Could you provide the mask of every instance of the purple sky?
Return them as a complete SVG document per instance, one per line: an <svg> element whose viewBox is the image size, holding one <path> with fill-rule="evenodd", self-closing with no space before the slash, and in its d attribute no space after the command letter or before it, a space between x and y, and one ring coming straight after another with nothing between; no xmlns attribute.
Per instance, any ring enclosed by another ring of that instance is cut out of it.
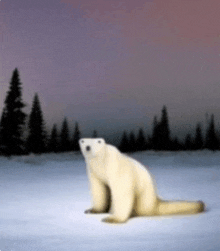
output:
<svg viewBox="0 0 220 251"><path fill-rule="evenodd" d="M215 113L216 125L220 119L220 0L123 0L40 0L36 1L24 0L0 0L0 111L1 111L13 69L18 67L23 85L23 99L27 104L27 112L31 109L32 101L35 91L39 94L45 119L49 129L54 122L60 124L66 115L71 126L78 121L85 137L95 128L101 135L105 130L109 133L121 132L125 129L137 129L141 126L150 133L154 114L160 117L163 104L167 106L172 132L177 133L182 130L194 129L197 122L206 122L206 114Z"/></svg>

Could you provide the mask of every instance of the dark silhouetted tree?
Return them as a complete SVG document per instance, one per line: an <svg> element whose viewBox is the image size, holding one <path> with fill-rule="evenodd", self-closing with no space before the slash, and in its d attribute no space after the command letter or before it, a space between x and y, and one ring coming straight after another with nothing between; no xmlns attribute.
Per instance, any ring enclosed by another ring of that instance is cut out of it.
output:
<svg viewBox="0 0 220 251"><path fill-rule="evenodd" d="M129 147L128 151L131 152L135 152L136 150L136 142L135 135L133 131L131 131L129 135Z"/></svg>
<svg viewBox="0 0 220 251"><path fill-rule="evenodd" d="M166 106L163 106L161 120L159 126L159 130L158 128L159 134L158 132L159 136L159 150L169 150L170 148L170 132L168 118L167 110Z"/></svg>
<svg viewBox="0 0 220 251"><path fill-rule="evenodd" d="M137 151L141 151L146 150L147 147L146 142L147 144L144 133L142 128L140 128L138 134L136 142L136 145Z"/></svg>
<svg viewBox="0 0 220 251"><path fill-rule="evenodd" d="M17 67L13 72L11 80L9 86L9 90L7 93L4 103L3 113L2 113L0 126L1 144L2 152L7 155L14 155L21 154L25 152L23 137L23 127L25 123L26 114L22 110L25 106L22 100L22 91L20 79Z"/></svg>
<svg viewBox="0 0 220 251"><path fill-rule="evenodd" d="M153 129L151 141L151 148L155 150L158 150L159 148L159 124L157 120L157 118L158 117L154 116L153 125Z"/></svg>
<svg viewBox="0 0 220 251"><path fill-rule="evenodd" d="M163 106L161 118L160 122L157 121L157 117L155 115L153 125L153 131L151 141L151 148L155 150L170 150L171 146L170 132L168 118L167 110L166 106Z"/></svg>
<svg viewBox="0 0 220 251"><path fill-rule="evenodd" d="M4 127L6 124L6 111L5 111L6 109L4 108L1 116L0 127L0 153L6 155L10 155L10 152L7 151L11 150L7 147L6 143L7 141L7 134L4 134Z"/></svg>
<svg viewBox="0 0 220 251"><path fill-rule="evenodd" d="M59 151L59 144L58 135L57 128L56 124L54 124L52 129L49 142L48 147L48 151L51 152L55 152L55 153Z"/></svg>
<svg viewBox="0 0 220 251"><path fill-rule="evenodd" d="M215 151L213 150L218 150L219 148L219 141L216 134L215 128L214 115L212 114L209 126L207 130L205 146L205 148Z"/></svg>
<svg viewBox="0 0 220 251"><path fill-rule="evenodd" d="M152 141L152 136L151 136L148 134L146 138L146 150L151 150L152 148L152 144L153 146Z"/></svg>
<svg viewBox="0 0 220 251"><path fill-rule="evenodd" d="M70 145L69 130L67 118L64 118L62 125L60 136L60 150L61 152L70 151Z"/></svg>
<svg viewBox="0 0 220 251"><path fill-rule="evenodd" d="M129 143L129 141L126 131L124 131L122 137L119 147L119 148L121 152L128 152L130 148Z"/></svg>
<svg viewBox="0 0 220 251"><path fill-rule="evenodd" d="M201 127L202 126L198 123L196 127L195 139L194 146L195 150L198 150L203 148L203 143L204 145L203 140Z"/></svg>
<svg viewBox="0 0 220 251"><path fill-rule="evenodd" d="M171 146L170 150L177 151L183 150L183 147L181 143L177 137L175 137L174 140L171 140Z"/></svg>
<svg viewBox="0 0 220 251"><path fill-rule="evenodd" d="M185 150L193 150L194 148L193 140L190 134L187 134L185 138L185 142L184 146Z"/></svg>
<svg viewBox="0 0 220 251"><path fill-rule="evenodd" d="M97 138L98 136L98 134L96 130L94 130L93 133L92 138Z"/></svg>
<svg viewBox="0 0 220 251"><path fill-rule="evenodd" d="M29 132L27 140L27 148L28 152L30 152L38 154L45 152L46 148L46 133L44 127L44 121L40 103L39 99L38 94L35 94L33 101L32 108L29 119L28 128L29 128Z"/></svg>
<svg viewBox="0 0 220 251"><path fill-rule="evenodd" d="M73 151L78 151L80 150L79 145L79 140L81 136L81 133L80 132L78 123L76 121L75 126L73 137L73 142L72 140L73 144L73 148L72 146Z"/></svg>

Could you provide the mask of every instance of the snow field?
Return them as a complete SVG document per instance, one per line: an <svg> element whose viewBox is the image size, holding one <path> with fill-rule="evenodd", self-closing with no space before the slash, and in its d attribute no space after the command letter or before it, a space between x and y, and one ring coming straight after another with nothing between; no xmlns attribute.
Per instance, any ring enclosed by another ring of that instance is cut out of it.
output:
<svg viewBox="0 0 220 251"><path fill-rule="evenodd" d="M126 224L118 225L106 224L100 221L106 215L84 215L84 210L90 207L90 196L88 186L88 180L86 174L85 163L81 155L71 153L63 154L48 154L37 156L32 155L19 157L5 158L0 156L0 251L15 251L43 250L47 251L58 250L64 251L71 250L150 250L164 250L175 251L189 250L193 251L200 250L208 250L215 251L220 250L220 202L219 198L220 180L220 153L216 152L203 151L194 153L188 152L173 153L165 152L148 152L136 153L131 155L148 167L155 178L159 195L165 199L202 200L207 204L207 211L198 215L188 216L142 217L130 219Z"/></svg>

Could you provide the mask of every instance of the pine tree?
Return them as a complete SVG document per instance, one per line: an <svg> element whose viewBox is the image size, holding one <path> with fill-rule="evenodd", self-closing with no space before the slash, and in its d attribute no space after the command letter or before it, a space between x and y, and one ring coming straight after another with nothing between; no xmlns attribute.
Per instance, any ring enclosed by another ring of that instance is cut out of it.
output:
<svg viewBox="0 0 220 251"><path fill-rule="evenodd" d="M159 148L159 124L157 120L157 118L158 117L154 116L153 126L153 130L151 142L151 148L155 150L158 150Z"/></svg>
<svg viewBox="0 0 220 251"><path fill-rule="evenodd" d="M129 150L127 151L131 152L135 152L136 150L136 142L135 135L133 131L131 131L129 137Z"/></svg>
<svg viewBox="0 0 220 251"><path fill-rule="evenodd" d="M68 123L67 118L64 118L62 125L60 137L60 150L61 152L70 151L70 146L69 131Z"/></svg>
<svg viewBox="0 0 220 251"><path fill-rule="evenodd" d="M146 149L146 141L143 130L144 129L140 128L138 134L136 142L137 150L138 151L142 151Z"/></svg>
<svg viewBox="0 0 220 251"><path fill-rule="evenodd" d="M21 154L25 152L24 146L24 142L22 138L23 134L23 127L25 123L26 114L22 110L25 106L22 100L22 91L20 79L17 67L13 72L9 87L4 104L5 104L2 115L1 120L0 128L1 142L0 142L3 153L8 155Z"/></svg>
<svg viewBox="0 0 220 251"><path fill-rule="evenodd" d="M54 124L52 129L50 138L49 143L49 144L48 148L49 152L55 152L55 153L59 151L59 144L58 137L57 128L56 124Z"/></svg>
<svg viewBox="0 0 220 251"><path fill-rule="evenodd" d="M93 133L92 138L97 138L98 136L98 134L96 130L94 130Z"/></svg>
<svg viewBox="0 0 220 251"><path fill-rule="evenodd" d="M10 153L6 150L8 150L5 142L8 142L7 138L7 134L4 134L2 130L3 129L3 125L6 125L6 111L5 111L6 109L4 108L1 116L0 127L0 133L1 131L0 138L0 152L5 155L10 155Z"/></svg>
<svg viewBox="0 0 220 251"><path fill-rule="evenodd" d="M194 146L195 144L195 150L198 150L203 148L203 139L202 134L201 125L198 123L196 127L195 140Z"/></svg>
<svg viewBox="0 0 220 251"><path fill-rule="evenodd" d="M207 131L206 138L206 142L205 146L206 148L214 151L215 150L219 149L219 141L216 134L215 127L214 119L214 115L212 114L209 127Z"/></svg>
<svg viewBox="0 0 220 251"><path fill-rule="evenodd" d="M124 152L128 152L130 147L129 146L129 142L128 137L126 131L124 131L122 137L119 147L120 151Z"/></svg>
<svg viewBox="0 0 220 251"><path fill-rule="evenodd" d="M171 141L171 150L175 151L179 151L183 149L183 147L178 138L176 137L175 136L174 140Z"/></svg>
<svg viewBox="0 0 220 251"><path fill-rule="evenodd" d="M146 150L150 150L154 148L151 147L153 146L152 141L152 136L151 136L148 134L146 138Z"/></svg>
<svg viewBox="0 0 220 251"><path fill-rule="evenodd" d="M33 101L32 108L29 120L28 126L29 130L29 134L27 140L27 148L29 152L35 153L39 154L45 152L46 148L46 135L44 127L44 121L40 103L39 99L38 94L35 94Z"/></svg>
<svg viewBox="0 0 220 251"><path fill-rule="evenodd" d="M161 119L159 127L159 134L158 132L159 138L159 149L162 150L169 150L170 148L170 131L169 127L168 118L167 110L166 106L163 106Z"/></svg>
<svg viewBox="0 0 220 251"><path fill-rule="evenodd" d="M193 150L194 146L193 147L193 142L192 138L190 134L187 134L185 138L185 142L184 147L185 145L185 150Z"/></svg>
<svg viewBox="0 0 220 251"><path fill-rule="evenodd" d="M81 133L80 132L78 123L76 121L75 126L73 137L73 151L78 151L80 150L79 145L79 140L81 136Z"/></svg>

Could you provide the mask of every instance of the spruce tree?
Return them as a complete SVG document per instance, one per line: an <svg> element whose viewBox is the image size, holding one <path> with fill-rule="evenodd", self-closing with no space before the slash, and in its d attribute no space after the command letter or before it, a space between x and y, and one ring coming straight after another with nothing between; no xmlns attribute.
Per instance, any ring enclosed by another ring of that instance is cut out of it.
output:
<svg viewBox="0 0 220 251"><path fill-rule="evenodd" d="M157 120L157 118L158 117L154 116L153 125L153 130L151 142L151 148L155 150L158 150L159 146L159 124Z"/></svg>
<svg viewBox="0 0 220 251"><path fill-rule="evenodd" d="M49 143L49 144L48 148L49 152L55 152L55 153L59 151L59 144L58 137L57 128L56 124L54 124L52 129L50 138Z"/></svg>
<svg viewBox="0 0 220 251"><path fill-rule="evenodd" d="M130 147L129 146L129 142L128 137L126 131L124 131L122 137L119 147L120 151L124 152L128 152Z"/></svg>
<svg viewBox="0 0 220 251"><path fill-rule="evenodd" d="M1 116L0 127L0 153L4 154L5 155L10 155L10 153L6 150L10 150L7 147L6 142L8 142L7 138L7 134L4 134L2 128L3 130L3 126L6 125L6 111L5 111L6 109L4 108Z"/></svg>
<svg viewBox="0 0 220 251"><path fill-rule="evenodd" d="M144 129L140 128L138 134L136 142L137 150L138 151L142 151L146 149L146 141L143 130Z"/></svg>
<svg viewBox="0 0 220 251"><path fill-rule="evenodd" d="M97 138L98 136L98 134L96 130L94 130L93 133L92 138Z"/></svg>
<svg viewBox="0 0 220 251"><path fill-rule="evenodd" d="M46 136L44 126L44 121L40 103L39 99L38 94L35 94L33 101L31 113L30 114L28 126L29 130L29 134L27 140L27 147L28 151L34 153L39 154L45 152L46 148Z"/></svg>
<svg viewBox="0 0 220 251"><path fill-rule="evenodd" d="M25 123L26 114L22 110L25 106L22 100L22 91L19 73L17 67L13 72L11 80L9 86L9 90L7 93L5 101L2 115L1 119L0 128L1 142L0 142L3 153L7 155L14 155L21 154L25 152L23 137L23 127Z"/></svg>
<svg viewBox="0 0 220 251"><path fill-rule="evenodd" d="M185 150L193 150L194 146L193 145L193 141L191 135L188 133L185 138L185 145L184 143Z"/></svg>
<svg viewBox="0 0 220 251"><path fill-rule="evenodd" d="M170 132L168 118L167 110L166 106L163 106L162 112L161 119L159 127L159 149L162 150L169 150L170 148Z"/></svg>
<svg viewBox="0 0 220 251"><path fill-rule="evenodd" d="M149 133L146 137L146 147L145 145L146 150L151 150L152 148L152 144L153 146L152 141L152 136L149 135Z"/></svg>
<svg viewBox="0 0 220 251"><path fill-rule="evenodd" d="M67 118L64 118L62 125L60 137L60 150L61 152L70 151L70 146L69 131L68 123Z"/></svg>
<svg viewBox="0 0 220 251"><path fill-rule="evenodd" d="M206 142L205 146L206 148L214 151L215 150L219 149L219 141L216 134L215 127L214 119L214 115L212 114L208 130L207 131L206 138Z"/></svg>
<svg viewBox="0 0 220 251"><path fill-rule="evenodd" d="M171 142L171 150L175 151L179 151L183 149L183 147L178 138L176 136Z"/></svg>
<svg viewBox="0 0 220 251"><path fill-rule="evenodd" d="M73 137L73 151L78 151L80 150L79 145L79 140L81 136L81 133L80 132L78 123L76 121L75 126Z"/></svg>
<svg viewBox="0 0 220 251"><path fill-rule="evenodd" d="M135 152L137 149L136 150L137 145L136 147L136 142L135 135L133 131L131 131L129 137L129 150L127 151L131 152Z"/></svg>
<svg viewBox="0 0 220 251"><path fill-rule="evenodd" d="M203 139L202 134L201 125L198 123L196 127L195 140L194 146L195 144L195 150L198 150L203 148Z"/></svg>

